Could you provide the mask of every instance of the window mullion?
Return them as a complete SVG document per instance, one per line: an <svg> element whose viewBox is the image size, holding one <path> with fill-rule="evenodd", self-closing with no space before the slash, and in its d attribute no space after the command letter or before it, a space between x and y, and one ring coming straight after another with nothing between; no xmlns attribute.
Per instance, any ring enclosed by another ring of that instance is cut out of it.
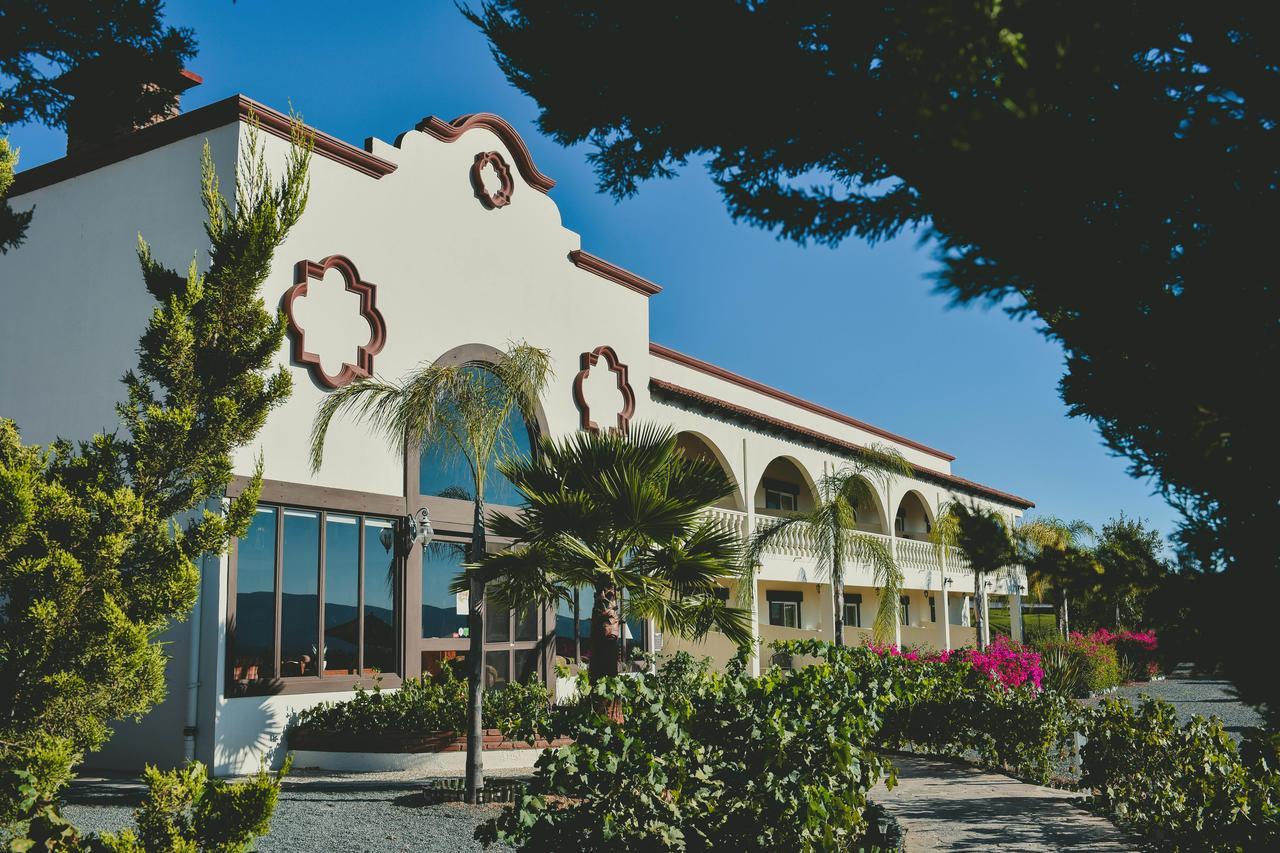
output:
<svg viewBox="0 0 1280 853"><path fill-rule="evenodd" d="M273 673L274 678L279 679L282 675L282 602L284 518L283 507L276 506L275 511L276 530L275 549L274 584L274 604Z"/></svg>
<svg viewBox="0 0 1280 853"><path fill-rule="evenodd" d="M316 677L321 678L324 674L326 653L325 642L325 598L327 531L327 511L322 510L319 515L318 534L319 538L318 547L317 623L318 629L315 661Z"/></svg>
<svg viewBox="0 0 1280 853"><path fill-rule="evenodd" d="M364 653L365 649L364 635L365 631L365 571L366 567L365 558L366 532L365 516L358 516L358 525L357 603L356 660L357 665L356 669L358 676L363 676L365 671Z"/></svg>

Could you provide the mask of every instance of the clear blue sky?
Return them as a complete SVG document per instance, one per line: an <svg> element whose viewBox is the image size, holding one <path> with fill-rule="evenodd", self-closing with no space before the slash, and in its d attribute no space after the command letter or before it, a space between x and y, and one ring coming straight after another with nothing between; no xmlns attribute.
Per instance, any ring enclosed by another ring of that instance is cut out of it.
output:
<svg viewBox="0 0 1280 853"><path fill-rule="evenodd" d="M871 248L854 239L835 250L780 243L770 234L731 222L706 174L693 167L674 180L647 183L636 198L619 203L597 192L585 148L563 149L535 131L536 105L507 84L489 54L487 43L446 0L386 3L169 1L168 21L195 28L201 51L190 67L206 79L183 99L189 109L239 92L282 110L292 103L314 127L359 145L369 135L389 141L429 113L448 119L478 110L500 113L522 133L539 167L559 182L552 192L567 227L581 233L584 248L665 286L651 302L652 339L952 453L957 474L1026 496L1047 513L1099 524L1122 511L1150 520L1168 534L1176 514L1143 483L1128 477L1124 461L1110 456L1089 423L1068 418L1055 388L1063 367L1061 349L998 311L952 310L930 290L931 255L911 235ZM28 167L62 156L65 144L61 133L19 126L10 133Z"/></svg>

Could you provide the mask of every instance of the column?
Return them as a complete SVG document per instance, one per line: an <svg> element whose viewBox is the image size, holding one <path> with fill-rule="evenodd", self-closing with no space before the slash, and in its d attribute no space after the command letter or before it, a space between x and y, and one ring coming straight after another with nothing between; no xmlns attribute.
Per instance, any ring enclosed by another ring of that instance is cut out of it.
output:
<svg viewBox="0 0 1280 853"><path fill-rule="evenodd" d="M890 552L896 566L898 548L896 543L895 514L892 502L892 495L891 484L886 483L885 502ZM893 606L895 635L894 644L895 648L901 649L901 605L899 600L894 600L889 603ZM880 606L884 606L883 599Z"/></svg>
<svg viewBox="0 0 1280 853"><path fill-rule="evenodd" d="M951 637L949 615L949 600L948 587L950 584L950 580L944 576L941 585L941 617L943 622L944 650L951 650Z"/></svg>
<svg viewBox="0 0 1280 853"><path fill-rule="evenodd" d="M1024 642L1024 638L1022 614L1022 596L1018 594L1009 595L1009 604L1011 631L1011 635L1013 639L1019 642Z"/></svg>
<svg viewBox="0 0 1280 853"><path fill-rule="evenodd" d="M748 663L747 671L753 676L759 676L761 669L761 647L759 599L760 583L756 579L755 587L751 592L751 625L752 651ZM751 489L747 452L747 440L744 436L742 447L742 475L741 488L744 496L745 520L744 542L750 538L754 531L754 496Z"/></svg>

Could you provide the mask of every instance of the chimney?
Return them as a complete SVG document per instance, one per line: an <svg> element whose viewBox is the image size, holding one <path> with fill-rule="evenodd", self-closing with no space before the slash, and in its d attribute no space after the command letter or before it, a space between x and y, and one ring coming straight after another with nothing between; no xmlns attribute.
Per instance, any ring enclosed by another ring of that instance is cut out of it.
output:
<svg viewBox="0 0 1280 853"><path fill-rule="evenodd" d="M140 54L126 46L108 55L103 55L87 61L58 78L57 87L71 100L65 111L68 156L84 153L110 143L141 129L179 114L181 93L203 82L199 75L185 69L177 69L161 73Z"/></svg>

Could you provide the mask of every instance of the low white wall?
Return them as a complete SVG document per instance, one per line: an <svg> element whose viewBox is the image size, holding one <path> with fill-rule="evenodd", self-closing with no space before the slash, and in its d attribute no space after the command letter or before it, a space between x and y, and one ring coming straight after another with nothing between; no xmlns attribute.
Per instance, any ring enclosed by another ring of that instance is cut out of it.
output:
<svg viewBox="0 0 1280 853"><path fill-rule="evenodd" d="M438 775L461 775L465 772L466 752L457 750L437 753L369 753L297 750L293 752L295 769L314 769L353 773L410 771ZM486 770L501 769L532 769L542 750L536 748L484 751L484 766Z"/></svg>

